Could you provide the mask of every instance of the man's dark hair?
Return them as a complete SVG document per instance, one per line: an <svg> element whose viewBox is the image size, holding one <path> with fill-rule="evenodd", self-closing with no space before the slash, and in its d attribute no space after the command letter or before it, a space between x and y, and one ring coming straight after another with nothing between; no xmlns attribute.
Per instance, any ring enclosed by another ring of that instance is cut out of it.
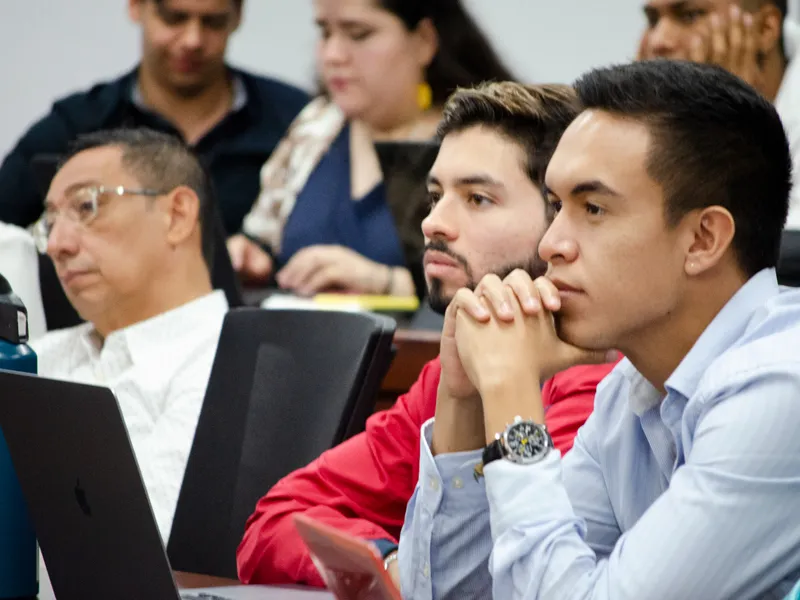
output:
<svg viewBox="0 0 800 600"><path fill-rule="evenodd" d="M158 190L170 191L180 186L186 186L195 192L199 200L198 222L201 232L203 258L211 272L214 254L214 205L212 185L209 177L198 159L182 140L175 136L145 128L124 128L98 131L78 136L62 159L59 168L77 154L90 149L110 146L122 148L122 167L132 175L137 178L143 187Z"/></svg>
<svg viewBox="0 0 800 600"><path fill-rule="evenodd" d="M782 19L786 18L788 10L788 0L742 0L742 8L748 11L755 11L765 4L772 4L777 7L781 14Z"/></svg>
<svg viewBox="0 0 800 600"><path fill-rule="evenodd" d="M780 14L782 24L784 23L788 13L788 0L740 0L741 8L747 12L754 13L761 9L765 4L770 4L776 7ZM786 41L782 30L778 42L780 53L784 60L786 59ZM758 54L759 66L763 65L764 55L760 50Z"/></svg>
<svg viewBox="0 0 800 600"><path fill-rule="evenodd" d="M437 135L440 140L450 134L476 126L494 130L521 147L528 163L523 166L530 179L541 189L543 185L546 168L562 134L580 111L580 105L573 89L566 85L555 84L527 85L511 82L498 82L456 91L445 104Z"/></svg>
<svg viewBox="0 0 800 600"><path fill-rule="evenodd" d="M741 269L748 278L762 269L777 266L781 236L787 216L791 186L792 161L788 142L780 119L773 105L740 79L719 67L679 61L655 60L593 70L576 81L575 88L584 109L603 111L643 123L650 130L651 142L646 164L647 173L663 187L667 223L674 227L688 212L714 205L725 207L736 221L732 247Z"/></svg>

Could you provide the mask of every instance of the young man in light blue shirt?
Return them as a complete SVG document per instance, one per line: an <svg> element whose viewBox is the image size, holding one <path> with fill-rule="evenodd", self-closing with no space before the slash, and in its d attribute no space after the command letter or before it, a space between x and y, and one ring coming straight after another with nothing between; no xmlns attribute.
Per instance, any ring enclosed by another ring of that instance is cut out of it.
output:
<svg viewBox="0 0 800 600"><path fill-rule="evenodd" d="M538 250L549 265L547 276L533 281L520 270L502 280L488 275L473 291L460 290L447 310L446 326L453 327L460 364L481 403L467 402L423 425L419 485L408 507L399 558L404 598L469 598L490 589L497 600L780 598L790 590L800 571L800 520L796 519L800 474L800 292L779 289L774 271L791 188L791 159L787 140L775 107L739 79L717 67L666 61L651 61L589 72L575 84L584 111L564 133L547 170L545 192L555 217ZM564 457L553 450L544 423L539 383L581 358L583 351L618 348L627 357L598 387L594 413L579 432L573 450Z"/></svg>

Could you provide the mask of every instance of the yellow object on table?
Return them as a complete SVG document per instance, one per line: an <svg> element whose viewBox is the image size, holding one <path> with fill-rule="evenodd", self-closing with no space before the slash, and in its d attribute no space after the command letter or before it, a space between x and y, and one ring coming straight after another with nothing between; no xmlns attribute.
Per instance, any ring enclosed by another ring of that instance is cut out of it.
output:
<svg viewBox="0 0 800 600"><path fill-rule="evenodd" d="M314 303L325 307L348 306L357 306L363 310L381 312L415 312L419 307L419 299L415 296L369 295L324 293L315 295L312 299Z"/></svg>

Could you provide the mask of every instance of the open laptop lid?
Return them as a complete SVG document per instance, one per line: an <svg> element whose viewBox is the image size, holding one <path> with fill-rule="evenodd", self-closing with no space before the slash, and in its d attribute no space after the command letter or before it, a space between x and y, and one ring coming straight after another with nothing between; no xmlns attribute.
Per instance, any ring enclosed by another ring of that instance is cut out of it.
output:
<svg viewBox="0 0 800 600"><path fill-rule="evenodd" d="M25 497L55 595L60 600L89 600L113 597L117 600L167 599L179 597L117 400L109 389L54 380L0 370L0 423Z"/></svg>

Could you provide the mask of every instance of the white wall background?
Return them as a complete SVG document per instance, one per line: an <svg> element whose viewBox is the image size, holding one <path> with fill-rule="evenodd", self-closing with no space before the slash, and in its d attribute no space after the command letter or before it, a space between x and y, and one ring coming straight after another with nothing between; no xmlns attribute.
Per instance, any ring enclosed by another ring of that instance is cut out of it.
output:
<svg viewBox="0 0 800 600"><path fill-rule="evenodd" d="M0 156L5 155L25 129L48 109L54 99L120 73L134 65L138 55L138 29L128 21L126 0L0 0ZM629 60L634 54L637 37L644 23L640 8L643 0L466 0L467 5L519 78L533 82L569 82L589 67ZM312 85L314 34L311 0L246 0L244 22L230 44L230 62L254 71L273 75L306 88Z"/></svg>

